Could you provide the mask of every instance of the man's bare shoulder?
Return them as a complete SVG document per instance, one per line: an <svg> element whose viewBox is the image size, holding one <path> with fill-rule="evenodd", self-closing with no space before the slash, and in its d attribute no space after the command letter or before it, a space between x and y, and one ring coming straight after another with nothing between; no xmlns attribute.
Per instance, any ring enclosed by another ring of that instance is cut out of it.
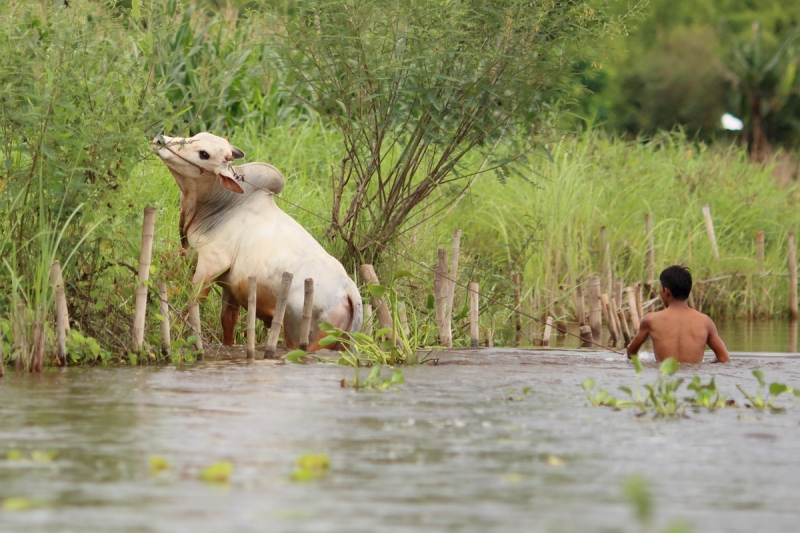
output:
<svg viewBox="0 0 800 533"><path fill-rule="evenodd" d="M665 309L660 311L651 311L645 314L642 319L642 323L651 324L657 322L663 318L665 314Z"/></svg>

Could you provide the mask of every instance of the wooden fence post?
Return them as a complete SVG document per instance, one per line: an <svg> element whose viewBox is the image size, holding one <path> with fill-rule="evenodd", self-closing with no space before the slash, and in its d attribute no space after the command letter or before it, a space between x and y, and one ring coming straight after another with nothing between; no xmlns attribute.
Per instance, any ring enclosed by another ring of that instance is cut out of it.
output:
<svg viewBox="0 0 800 533"><path fill-rule="evenodd" d="M611 303L612 311L616 311L618 325L622 334L622 339L623 337L625 345L620 347L627 347L628 344L630 344L631 337L626 317L622 308L615 309L616 306L612 299Z"/></svg>
<svg viewBox="0 0 800 533"><path fill-rule="evenodd" d="M248 299L247 316L246 339L247 344L246 351L246 356L247 360L255 360L255 331L256 323L257 301L257 278L254 276L248 276Z"/></svg>
<svg viewBox="0 0 800 533"><path fill-rule="evenodd" d="M705 220L705 224L706 230L708 237L713 249L715 257L718 259L719 257L719 252L712 219L709 204L702 205L702 212Z"/></svg>
<svg viewBox="0 0 800 533"><path fill-rule="evenodd" d="M588 347L594 345L594 340L591 327L587 325L583 325L585 326L580 326L581 347Z"/></svg>
<svg viewBox="0 0 800 533"><path fill-rule="evenodd" d="M644 317L642 297L641 288L640 284L638 282L633 285L634 295L636 302L636 307L638 316L640 320Z"/></svg>
<svg viewBox="0 0 800 533"><path fill-rule="evenodd" d="M371 337L373 332L373 311L372 304L364 304L364 310L363 333L366 335Z"/></svg>
<svg viewBox="0 0 800 533"><path fill-rule="evenodd" d="M590 276L588 284L589 314L589 322L594 338L599 339L601 338L602 318L602 307L600 287L600 278L597 276Z"/></svg>
<svg viewBox="0 0 800 533"><path fill-rule="evenodd" d="M147 282L149 278L149 271L151 262L156 208L150 207L146 207L144 213L142 235L142 243L140 253L138 273L138 285L136 291L134 324L133 327L133 350L139 351L143 348L147 298Z"/></svg>
<svg viewBox="0 0 800 533"><path fill-rule="evenodd" d="M437 250L439 263L438 264L440 280L439 289L439 293L437 297L437 312L440 316L442 326L440 330L440 343L446 347L452 347L452 337L451 324L449 320L448 309L448 305L450 284L447 265L447 253L446 249L441 248Z"/></svg>
<svg viewBox="0 0 800 533"><path fill-rule="evenodd" d="M64 287L63 276L59 260L55 259L52 263L50 273L50 283L56 288L59 286ZM66 298L65 296L59 300L57 298L57 306L61 309L56 311L63 313L65 320L65 325L66 331L70 331L69 317Z"/></svg>
<svg viewBox="0 0 800 533"><path fill-rule="evenodd" d="M610 334L612 343L616 344L620 337L616 325L616 320L612 312L609 298L604 292L601 296L601 303L603 311Z"/></svg>
<svg viewBox="0 0 800 533"><path fill-rule="evenodd" d="M385 298L376 298L371 296L372 307L378 318L381 328L385 328L394 329L393 320ZM380 285L379 280L372 264L363 264L360 269L360 273L363 279L370 285ZM387 335L387 339L393 339L393 333L391 330Z"/></svg>
<svg viewBox="0 0 800 533"><path fill-rule="evenodd" d="M309 344L310 328L313 312L314 282L312 278L306 278L304 281L304 302L300 334L300 341L299 348L304 351L307 351Z"/></svg>
<svg viewBox="0 0 800 533"><path fill-rule="evenodd" d="M447 286L447 303L446 324L449 335L450 341L449 347L452 347L452 314L454 303L454 296L456 285L458 271L460 248L461 230L457 228L454 232L453 239L451 263L449 278Z"/></svg>
<svg viewBox="0 0 800 533"><path fill-rule="evenodd" d="M160 313L164 319L161 321L162 353L163 355L167 355L171 349L170 327L168 297L167 287L165 283L161 282L157 286L159 293L159 305Z"/></svg>
<svg viewBox="0 0 800 533"><path fill-rule="evenodd" d="M288 272L283 272L281 283L280 292L277 299L274 316L273 316L267 342L264 353L266 359L274 359L278 341L283 323L286 308L293 278L293 274Z"/></svg>
<svg viewBox="0 0 800 533"><path fill-rule="evenodd" d="M66 321L67 319L64 311L66 307L60 305L62 300L65 300L64 288L63 285L56 285L56 306L57 340L57 355L60 366L67 366L66 338ZM2 337L0 334L0 345L2 342Z"/></svg>
<svg viewBox="0 0 800 533"><path fill-rule="evenodd" d="M623 281L621 277L618 277L614 283L614 292L613 297L615 301L618 308L622 307L622 301Z"/></svg>
<svg viewBox="0 0 800 533"><path fill-rule="evenodd" d="M635 288L632 286L627 288L626 288L624 292L628 307L631 320L631 325L635 332L638 332L640 325L640 318L638 313L637 304L636 298L634 292Z"/></svg>
<svg viewBox="0 0 800 533"><path fill-rule="evenodd" d="M195 301L190 301L188 308L188 314L189 324L193 335L197 337L195 344L195 349L200 352L197 357L198 362L204 360L201 326L199 308L199 302Z"/></svg>
<svg viewBox="0 0 800 533"><path fill-rule="evenodd" d="M511 272L511 278L513 289L514 310L514 314L513 318L514 322L515 335L514 346L516 347L520 346L521 338L522 321L521 316L521 301L520 278L519 272Z"/></svg>
<svg viewBox="0 0 800 533"><path fill-rule="evenodd" d="M551 336L553 324L553 316L548 316L546 320L545 328L543 334L542 342L543 346L549 346L549 341Z"/></svg>
<svg viewBox="0 0 800 533"><path fill-rule="evenodd" d="M469 283L470 309L470 329L471 347L479 347L479 296L479 283Z"/></svg>
<svg viewBox="0 0 800 533"><path fill-rule="evenodd" d="M789 296L789 312L791 320L798 320L798 289L797 266L796 251L795 236L794 232L789 232L788 237L788 262L790 289Z"/></svg>
<svg viewBox="0 0 800 533"><path fill-rule="evenodd" d="M582 286L582 279L579 277L577 280L577 284L574 292L576 315L576 319L580 327L586 325L585 304Z"/></svg>

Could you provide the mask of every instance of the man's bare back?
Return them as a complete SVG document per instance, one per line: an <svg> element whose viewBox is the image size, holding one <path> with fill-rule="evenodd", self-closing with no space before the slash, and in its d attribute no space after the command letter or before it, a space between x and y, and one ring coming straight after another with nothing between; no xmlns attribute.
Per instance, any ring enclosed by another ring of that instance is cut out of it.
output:
<svg viewBox="0 0 800 533"><path fill-rule="evenodd" d="M661 285L660 296L665 306L663 311L649 313L643 317L639 330L627 349L627 354L629 358L639 350L648 337L652 339L655 358L659 362L673 356L679 363L697 364L702 362L706 344L715 352L717 362L729 362L730 358L724 343L717 333L716 327L711 318L690 308L687 303L692 284L691 275L688 269L678 265L673 265L662 272L660 277Z"/></svg>

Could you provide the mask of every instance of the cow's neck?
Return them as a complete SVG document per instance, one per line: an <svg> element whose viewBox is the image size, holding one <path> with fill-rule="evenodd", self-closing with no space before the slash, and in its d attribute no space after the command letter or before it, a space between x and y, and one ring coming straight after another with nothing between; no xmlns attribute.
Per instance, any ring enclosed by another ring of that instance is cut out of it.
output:
<svg viewBox="0 0 800 533"><path fill-rule="evenodd" d="M210 179L203 177L199 179L186 178L172 172L181 191L180 200L181 211L180 218L181 222L180 232L183 245L187 246L187 239L194 233L206 234L218 226L224 219L225 212L243 200L242 196L228 191L221 186L216 178Z"/></svg>

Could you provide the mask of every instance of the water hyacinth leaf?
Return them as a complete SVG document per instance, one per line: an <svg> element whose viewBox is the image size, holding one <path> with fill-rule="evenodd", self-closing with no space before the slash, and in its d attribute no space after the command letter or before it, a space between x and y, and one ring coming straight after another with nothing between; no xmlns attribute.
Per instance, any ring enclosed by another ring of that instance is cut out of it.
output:
<svg viewBox="0 0 800 533"><path fill-rule="evenodd" d="M337 328L328 322L324 321L319 323L318 327L320 330L328 332L332 330L336 330Z"/></svg>
<svg viewBox="0 0 800 533"><path fill-rule="evenodd" d="M380 344L381 351L382 350L386 351L390 351L396 348L395 342L391 341L385 341Z"/></svg>
<svg viewBox="0 0 800 533"><path fill-rule="evenodd" d="M376 365L371 368L369 376L369 379L377 379L380 375L380 370L381 372L380 366Z"/></svg>
<svg viewBox="0 0 800 533"><path fill-rule="evenodd" d="M429 293L427 296L426 303L426 308L429 310L434 310L435 308L435 298L433 294Z"/></svg>
<svg viewBox="0 0 800 533"><path fill-rule="evenodd" d="M336 336L330 335L328 335L322 339L318 341L318 344L323 347L332 345L339 341L339 340Z"/></svg>
<svg viewBox="0 0 800 533"><path fill-rule="evenodd" d="M390 334L392 330L391 328L381 328L375 332L375 338L379 338L386 335Z"/></svg>
<svg viewBox="0 0 800 533"><path fill-rule="evenodd" d="M588 378L583 381L582 385L584 389L588 391L589 390L593 389L595 386L595 382L592 378Z"/></svg>
<svg viewBox="0 0 800 533"><path fill-rule="evenodd" d="M695 391L699 391L701 387L701 380L700 376L696 375L695 375L689 385L687 385L687 389Z"/></svg>
<svg viewBox="0 0 800 533"><path fill-rule="evenodd" d="M413 275L411 271L401 269L401 270L396 271L393 276L393 280L395 280L407 277L412 277Z"/></svg>
<svg viewBox="0 0 800 533"><path fill-rule="evenodd" d="M353 336L356 339L362 342L371 342L374 340L370 337L360 332L354 332L349 335Z"/></svg>
<svg viewBox="0 0 800 533"><path fill-rule="evenodd" d="M201 472L200 477L201 480L209 483L228 483L233 472L234 466L229 462L221 462L210 465Z"/></svg>
<svg viewBox="0 0 800 533"><path fill-rule="evenodd" d="M632 396L632 391L629 387L625 386L620 386L619 389L620 390L631 396Z"/></svg>
<svg viewBox="0 0 800 533"><path fill-rule="evenodd" d="M634 365L637 376L639 373L640 375L643 370L643 368L638 356L638 354L631 355L631 359Z"/></svg>
<svg viewBox="0 0 800 533"><path fill-rule="evenodd" d="M777 397L790 389L785 384L777 383L772 383L769 387L769 394L774 397Z"/></svg>
<svg viewBox="0 0 800 533"><path fill-rule="evenodd" d="M679 364L676 359L670 357L663 362L660 366L660 371L662 375L674 375L679 369Z"/></svg>
<svg viewBox="0 0 800 533"><path fill-rule="evenodd" d="M376 299L381 298L385 293L387 289L385 286L368 284L367 286L370 296Z"/></svg>
<svg viewBox="0 0 800 533"><path fill-rule="evenodd" d="M396 368L393 372L391 380L392 385L393 384L400 384L404 383L404 376L400 370Z"/></svg>
<svg viewBox="0 0 800 533"><path fill-rule="evenodd" d="M765 385L764 375L762 371L757 369L752 371L753 376L758 380L760 387L764 387Z"/></svg>
<svg viewBox="0 0 800 533"><path fill-rule="evenodd" d="M148 460L150 468L150 474L155 475L169 468L169 462L165 458L158 456L151 456Z"/></svg>
<svg viewBox="0 0 800 533"><path fill-rule="evenodd" d="M3 500L2 505L2 509L6 511L18 511L30 509L34 507L34 502L26 498L17 497L7 498L8 499Z"/></svg>
<svg viewBox="0 0 800 533"><path fill-rule="evenodd" d="M302 359L307 353L303 350L298 349L290 352L285 356L285 359L293 363L302 364Z"/></svg>
<svg viewBox="0 0 800 533"><path fill-rule="evenodd" d="M49 462L53 460L57 455L57 451L53 450L45 451L37 451L32 452L31 459L35 462Z"/></svg>

